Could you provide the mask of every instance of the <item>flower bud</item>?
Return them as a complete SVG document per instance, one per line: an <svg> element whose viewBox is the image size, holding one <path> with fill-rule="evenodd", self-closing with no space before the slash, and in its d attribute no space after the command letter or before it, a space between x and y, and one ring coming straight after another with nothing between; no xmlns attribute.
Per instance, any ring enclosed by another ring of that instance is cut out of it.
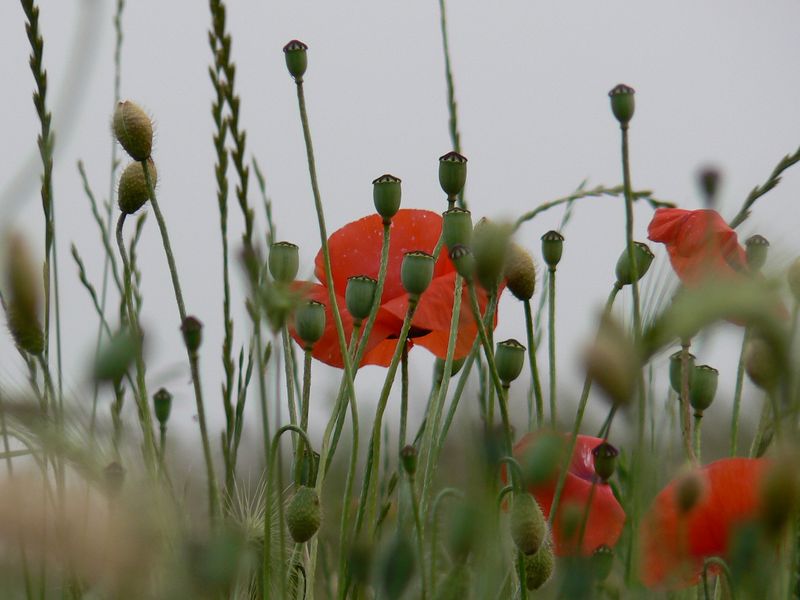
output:
<svg viewBox="0 0 800 600"><path fill-rule="evenodd" d="M417 449L412 445L405 445L400 452L400 456L403 467L407 474L412 477L415 475L417 467Z"/></svg>
<svg viewBox="0 0 800 600"><path fill-rule="evenodd" d="M434 364L434 381L440 384L443 379L446 363L446 359L436 357ZM466 357L459 359L453 359L451 367L450 376L455 376L460 370L466 361Z"/></svg>
<svg viewBox="0 0 800 600"><path fill-rule="evenodd" d="M401 202L401 179L389 174L385 174L373 180L373 199L376 212L385 220L390 220L398 212Z"/></svg>
<svg viewBox="0 0 800 600"><path fill-rule="evenodd" d="M495 362L499 378L504 385L508 385L517 378L520 374L524 365L526 350L525 346L513 338L497 343L495 354Z"/></svg>
<svg viewBox="0 0 800 600"><path fill-rule="evenodd" d="M745 243L747 263L749 267L752 271L760 271L766 262L769 248L769 241L761 235L755 234L747 239Z"/></svg>
<svg viewBox="0 0 800 600"><path fill-rule="evenodd" d="M456 245L449 249L449 257L459 275L467 281L471 281L475 268L475 262L473 254L468 247L461 245Z"/></svg>
<svg viewBox="0 0 800 600"><path fill-rule="evenodd" d="M550 230L541 237L542 245L542 252L544 260L550 269L555 269L562 257L564 237L558 231Z"/></svg>
<svg viewBox="0 0 800 600"><path fill-rule="evenodd" d="M514 495L510 519L510 527L512 539L519 550L526 555L531 555L538 551L547 536L547 525L540 506L531 494L524 492Z"/></svg>
<svg viewBox="0 0 800 600"><path fill-rule="evenodd" d="M592 450L595 472L604 484L612 477L615 471L619 451L614 446L607 442L603 442Z"/></svg>
<svg viewBox="0 0 800 600"><path fill-rule="evenodd" d="M800 489L795 457L781 456L774 462L764 474L760 483L760 520L769 535L775 537L781 533L792 515L800 499Z"/></svg>
<svg viewBox="0 0 800 600"><path fill-rule="evenodd" d="M682 351L678 351L669 356L669 378L671 387L677 394L681 394L682 382ZM691 389L692 378L694 374L694 370L696 357L692 354L688 353L687 367L689 374L689 384Z"/></svg>
<svg viewBox="0 0 800 600"><path fill-rule="evenodd" d="M375 295L378 283L375 279L362 275L348 278L345 294L345 299L347 310L358 323L368 317L375 301Z"/></svg>
<svg viewBox="0 0 800 600"><path fill-rule="evenodd" d="M326 323L326 318L325 305L319 302L313 300L303 304L296 309L294 317L295 330L305 344L306 348L312 347L322 336L324 332Z"/></svg>
<svg viewBox="0 0 800 600"><path fill-rule="evenodd" d="M390 600L399 600L403 595L415 571L415 562L413 546L401 530L398 531L386 549L383 557L381 573L381 581L385 595Z"/></svg>
<svg viewBox="0 0 800 600"><path fill-rule="evenodd" d="M713 208L715 204L720 180L720 173L718 169L711 166L707 166L700 170L698 174L698 182L707 207Z"/></svg>
<svg viewBox="0 0 800 600"><path fill-rule="evenodd" d="M710 407L714 399L717 388L719 375L718 370L707 365L694 366L689 391L689 400L692 407L696 411L700 413Z"/></svg>
<svg viewBox="0 0 800 600"><path fill-rule="evenodd" d="M113 497L118 496L124 483L125 474L125 470L120 463L113 461L104 468L103 473L104 484L109 495Z"/></svg>
<svg viewBox="0 0 800 600"><path fill-rule="evenodd" d="M293 540L297 543L303 543L311 539L320 527L321 519L321 511L319 497L315 489L310 487L299 486L287 508L286 515L288 529Z"/></svg>
<svg viewBox="0 0 800 600"><path fill-rule="evenodd" d="M473 226L470 211L459 207L453 207L443 213L442 235L444 243L448 250L457 245L469 246L473 231Z"/></svg>
<svg viewBox="0 0 800 600"><path fill-rule="evenodd" d="M7 312L8 326L13 339L18 347L34 355L41 354L44 350L44 337L39 315L42 302L39 271L34 264L28 246L20 235L12 234L7 245L6 276L8 289L7 304Z"/></svg>
<svg viewBox="0 0 800 600"><path fill-rule="evenodd" d="M134 213L142 207L150 198L150 193L145 176L142 163L136 162L131 162L123 171L120 177L118 188L118 207L124 213L129 215ZM155 187L157 180L157 170L151 158L147 160L148 170L153 187Z"/></svg>
<svg viewBox="0 0 800 600"><path fill-rule="evenodd" d="M629 337L619 324L608 315L603 315L596 338L586 351L584 357L584 361L587 374L599 387L603 389L614 404L626 404L631 398L635 390L639 360L637 351Z"/></svg>
<svg viewBox="0 0 800 600"><path fill-rule="evenodd" d="M512 243L509 247L504 270L504 274L507 287L516 298L522 301L530 300L534 294L536 281L536 270L533 258L524 248L517 244Z"/></svg>
<svg viewBox="0 0 800 600"><path fill-rule="evenodd" d="M448 196L448 200L452 202L455 198L462 190L465 184L467 172L467 158L456 152L452 151L444 155L439 158L439 182L442 189Z"/></svg>
<svg viewBox="0 0 800 600"><path fill-rule="evenodd" d="M162 386L153 396L153 403L155 415L158 421L162 426L166 425L170 415L173 396Z"/></svg>
<svg viewBox="0 0 800 600"><path fill-rule="evenodd" d="M476 274L479 282L484 289L492 292L499 284L503 273L510 244L510 236L511 230L508 225L491 221L483 217L474 228L472 247L476 265Z"/></svg>
<svg viewBox="0 0 800 600"><path fill-rule="evenodd" d="M634 114L635 105L634 96L635 92L634 89L624 84L617 84L609 93L612 111L621 126L626 127Z"/></svg>
<svg viewBox="0 0 800 600"><path fill-rule="evenodd" d="M432 255L422 251L412 251L405 253L401 266L401 281L404 288L410 296L419 296L426 290L432 281L435 261Z"/></svg>
<svg viewBox="0 0 800 600"><path fill-rule="evenodd" d="M117 382L124 376L140 349L140 342L127 330L122 330L111 337L111 338L97 354L94 366L94 378L99 381Z"/></svg>
<svg viewBox="0 0 800 600"><path fill-rule="evenodd" d="M153 135L153 129L151 119L139 105L129 101L119 101L113 115L112 124L113 132L116 138L130 156L136 161L142 161L150 157L152 149Z"/></svg>
<svg viewBox="0 0 800 600"><path fill-rule="evenodd" d="M772 347L763 338L755 337L748 341L745 351L744 357L745 371L754 384L765 390L771 390L777 383L780 377L780 367L779 362Z"/></svg>
<svg viewBox="0 0 800 600"><path fill-rule="evenodd" d="M692 469L679 476L675 486L675 498L677 511L679 515L686 515L694 508L704 492L705 484L702 474L695 469Z"/></svg>
<svg viewBox="0 0 800 600"><path fill-rule="evenodd" d="M531 591L538 590L549 581L554 571L555 565L555 558L550 543L545 543L534 555L525 557L526 588Z"/></svg>
<svg viewBox="0 0 800 600"><path fill-rule="evenodd" d="M275 281L286 283L292 282L296 278L299 268L299 247L293 243L282 241L271 244L268 262L270 273Z"/></svg>
<svg viewBox="0 0 800 600"><path fill-rule="evenodd" d="M185 344L190 353L195 354L198 350L202 342L202 323L195 316L187 316L181 324L181 330L183 334Z"/></svg>
<svg viewBox="0 0 800 600"><path fill-rule="evenodd" d="M639 281L646 274L650 267L654 258L654 255L647 244L640 242L634 242L634 252L636 264L636 277L635 281ZM634 281L634 271L630 260L630 256L627 247L620 256L617 262L615 270L617 281L620 285L631 285Z"/></svg>
<svg viewBox="0 0 800 600"><path fill-rule="evenodd" d="M290 74L297 82L301 82L307 68L307 52L308 46L304 43L298 40L292 40L284 46L283 50L285 54L285 59L288 70Z"/></svg>
<svg viewBox="0 0 800 600"><path fill-rule="evenodd" d="M787 273L787 279L790 290L796 302L800 303L800 258L796 258L790 266Z"/></svg>
<svg viewBox="0 0 800 600"><path fill-rule="evenodd" d="M599 582L602 582L606 580L610 574L613 567L614 557L613 549L606 545L600 545L593 553L591 559L592 570L595 580Z"/></svg>

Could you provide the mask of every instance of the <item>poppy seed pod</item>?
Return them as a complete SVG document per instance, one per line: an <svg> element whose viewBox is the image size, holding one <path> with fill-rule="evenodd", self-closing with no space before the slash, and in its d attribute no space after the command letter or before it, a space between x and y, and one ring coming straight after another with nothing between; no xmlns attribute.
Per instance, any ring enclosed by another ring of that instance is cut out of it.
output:
<svg viewBox="0 0 800 600"><path fill-rule="evenodd" d="M195 317L190 315L185 318L181 325L181 329L184 339L185 344L190 353L195 354L198 350L202 342L202 322Z"/></svg>
<svg viewBox="0 0 800 600"><path fill-rule="evenodd" d="M614 555L613 549L606 545L601 545L592 553L591 562L593 575L596 581L601 582L606 580L610 574L613 567Z"/></svg>
<svg viewBox="0 0 800 600"><path fill-rule="evenodd" d="M720 178L720 173L718 169L714 167L709 166L702 168L698 174L698 183L705 200L705 204L710 208L715 204Z"/></svg>
<svg viewBox="0 0 800 600"><path fill-rule="evenodd" d="M772 347L763 338L755 337L749 340L745 349L744 357L745 371L754 384L765 390L772 390L777 383L781 375L779 362Z"/></svg>
<svg viewBox="0 0 800 600"><path fill-rule="evenodd" d="M453 207L443 213L442 235L443 241L448 250L457 245L469 246L472 238L473 228L470 210L457 207Z"/></svg>
<svg viewBox="0 0 800 600"><path fill-rule="evenodd" d="M603 442L597 446L592 450L595 472L600 479L605 483L612 477L615 471L619 451L612 445L607 442Z"/></svg>
<svg viewBox="0 0 800 600"><path fill-rule="evenodd" d="M639 281L646 274L650 267L654 258L654 255L647 244L640 242L634 242L634 252L636 264L636 277L634 281L634 271L630 259L630 255L627 248L623 250L616 264L615 272L617 281L621 286L629 285L635 281Z"/></svg>
<svg viewBox="0 0 800 600"><path fill-rule="evenodd" d="M120 177L118 188L118 206L121 211L126 214L133 214L143 206L150 198L150 193L145 176L142 163L136 162L131 162L123 171ZM155 188L157 181L157 170L152 159L147 159L148 170L153 187Z"/></svg>
<svg viewBox="0 0 800 600"><path fill-rule="evenodd" d="M407 474L412 477L415 475L417 467L417 449L412 445L405 445L400 452L400 456L403 467Z"/></svg>
<svg viewBox="0 0 800 600"><path fill-rule="evenodd" d="M770 245L768 240L760 235L756 234L749 237L745 242L745 248L747 263L751 270L758 271L763 267L767 260L768 250Z"/></svg>
<svg viewBox="0 0 800 600"><path fill-rule="evenodd" d="M417 297L426 291L432 280L435 261L432 255L422 251L412 251L405 253L401 266L401 280L403 287L410 296Z"/></svg>
<svg viewBox="0 0 800 600"><path fill-rule="evenodd" d="M704 483L703 476L693 469L680 476L676 482L675 491L676 508L679 514L684 515L691 511L700 499L704 490Z"/></svg>
<svg viewBox="0 0 800 600"><path fill-rule="evenodd" d="M639 368L639 360L637 351L629 337L619 324L608 315L603 315L597 335L593 342L587 349L584 356L584 361L587 375L603 389L614 404L626 404L630 399L635 391L637 372Z"/></svg>
<svg viewBox="0 0 800 600"><path fill-rule="evenodd" d="M796 302L800 302L800 258L796 258L790 266L787 273L787 279L790 290Z"/></svg>
<svg viewBox="0 0 800 600"><path fill-rule="evenodd" d="M401 202L401 179L389 174L385 174L373 180L373 199L376 212L385 220L389 220L398 212Z"/></svg>
<svg viewBox="0 0 800 600"><path fill-rule="evenodd" d="M547 232L541 237L542 245L542 254L545 262L550 269L555 269L562 257L563 250L564 236L556 231L552 230Z"/></svg>
<svg viewBox="0 0 800 600"><path fill-rule="evenodd" d="M669 378L671 387L677 394L681 394L682 382L682 351L678 351L669 356ZM689 372L689 384L691 389L696 357L690 353L688 355L687 368Z"/></svg>
<svg viewBox="0 0 800 600"><path fill-rule="evenodd" d="M131 101L119 101L113 114L112 125L113 132L117 140L135 161L142 161L150 157L152 149L153 135L153 129L151 119L141 107Z"/></svg>
<svg viewBox="0 0 800 600"><path fill-rule="evenodd" d="M534 555L525 557L526 588L531 591L538 590L549 581L554 571L555 565L555 557L552 549L549 543L544 543L540 549Z"/></svg>
<svg viewBox="0 0 800 600"><path fill-rule="evenodd" d="M285 58L287 68L290 74L297 82L301 82L307 68L307 52L308 46L304 43L298 40L292 40L283 47Z"/></svg>
<svg viewBox="0 0 800 600"><path fill-rule="evenodd" d="M497 343L495 353L495 362L499 378L506 386L516 379L520 374L524 365L526 347L513 338Z"/></svg>
<svg viewBox="0 0 800 600"><path fill-rule="evenodd" d="M439 158L439 169L438 173L440 186L447 195L450 202L454 201L455 197L462 191L465 184L467 172L467 158L456 152L452 151Z"/></svg>
<svg viewBox="0 0 800 600"><path fill-rule="evenodd" d="M467 281L471 281L475 268L475 262L474 257L471 251L468 247L461 245L455 245L449 251L449 257L459 275Z"/></svg>
<svg viewBox="0 0 800 600"><path fill-rule="evenodd" d="M322 336L324 332L326 323L325 305L320 302L312 300L304 304L302 304L296 309L294 317L295 330L307 348L312 347Z"/></svg>
<svg viewBox="0 0 800 600"><path fill-rule="evenodd" d="M718 370L707 365L694 366L689 391L689 400L692 407L696 411L701 413L710 407L714 399L718 384Z"/></svg>
<svg viewBox="0 0 800 600"><path fill-rule="evenodd" d="M6 317L11 335L18 347L36 356L44 351L44 336L39 314L42 301L38 270L35 266L28 247L21 236L14 234L9 237L6 261L6 275L8 290Z"/></svg>
<svg viewBox="0 0 800 600"><path fill-rule="evenodd" d="M506 224L498 223L482 218L474 228L472 248L475 257L476 275L479 282L485 290L493 290L500 284L500 280L503 274L509 247L511 243L510 238L511 228Z"/></svg>
<svg viewBox="0 0 800 600"><path fill-rule="evenodd" d="M514 495L510 518L510 527L512 539L519 550L526 555L531 555L538 551L547 536L547 525L540 506L531 494L524 492Z"/></svg>
<svg viewBox="0 0 800 600"><path fill-rule="evenodd" d="M347 310L358 323L368 317L375 301L375 294L378 282L374 279L364 275L348 277L345 295L345 299Z"/></svg>
<svg viewBox="0 0 800 600"><path fill-rule="evenodd" d="M311 539L320 527L321 521L321 511L319 497L315 489L307 486L300 486L295 493L287 508L286 515L288 529L293 540L297 543L303 543Z"/></svg>
<svg viewBox="0 0 800 600"><path fill-rule="evenodd" d="M286 283L293 281L296 277L299 269L299 247L293 243L282 241L271 244L268 262L270 273L275 281Z"/></svg>
<svg viewBox="0 0 800 600"><path fill-rule="evenodd" d="M162 386L153 396L153 403L155 415L158 421L162 426L166 425L170 415L173 396Z"/></svg>
<svg viewBox="0 0 800 600"><path fill-rule="evenodd" d="M626 127L634 114L635 106L634 96L635 92L633 88L624 84L617 84L609 93L612 112L622 127Z"/></svg>
<svg viewBox="0 0 800 600"><path fill-rule="evenodd" d="M509 247L504 269L504 273L507 287L517 299L523 301L530 300L534 294L536 281L536 269L533 258L524 248L517 244L512 243Z"/></svg>
<svg viewBox="0 0 800 600"><path fill-rule="evenodd" d="M105 381L114 382L118 381L124 376L140 349L140 344L135 336L130 333L127 329L123 329L112 336L98 353L94 365L94 376L97 381Z"/></svg>

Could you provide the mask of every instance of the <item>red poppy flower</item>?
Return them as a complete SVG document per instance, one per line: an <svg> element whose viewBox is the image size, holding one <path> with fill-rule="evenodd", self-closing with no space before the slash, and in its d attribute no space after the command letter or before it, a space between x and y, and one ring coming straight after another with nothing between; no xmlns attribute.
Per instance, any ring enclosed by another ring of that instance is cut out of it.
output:
<svg viewBox="0 0 800 600"><path fill-rule="evenodd" d="M725 557L729 549L729 543L737 527L757 517L760 481L768 462L764 459L729 458L714 462L695 471L701 478L701 494L694 506L684 515L679 514L676 493L680 478L672 480L657 496L642 523L641 538L642 561L640 575L647 586L677 588L692 585L699 580L705 558L713 556Z"/></svg>
<svg viewBox="0 0 800 600"><path fill-rule="evenodd" d="M439 214L425 210L401 209L392 219L387 275L377 316L361 364L389 366L408 306L408 298L400 279L401 264L405 253L418 250L432 253L440 237L443 220ZM354 322L345 307L345 293L348 277L364 275L377 279L383 238L383 228L381 216L374 214L347 225L333 233L328 240L334 287L346 337L349 342ZM432 282L420 298L413 320L408 342L409 346L416 344L425 347L442 359L446 356L454 296L455 268L443 250L436 263ZM320 250L315 259L315 275L323 284L308 284L308 298L326 305L326 329L321 339L313 346L312 355L326 364L341 368L343 364L333 317L329 306L323 259ZM469 309L469 299L465 289L462 298L462 306L455 350L455 358L463 358L469 351L477 334L477 328ZM480 309L485 310L487 302L486 294L478 289ZM298 340L296 331L291 334Z"/></svg>
<svg viewBox="0 0 800 600"><path fill-rule="evenodd" d="M622 532L626 517L623 509L614 495L610 486L596 478L592 450L604 441L600 438L579 434L568 470L556 517L553 521L553 536L555 553L559 555L573 554L575 547L575 536L567 537L562 531L561 518L566 507L573 505L578 507L581 515L585 513L593 482L595 486L590 505L582 544L580 550L581 554L588 555L594 552L600 546L614 547ZM553 476L546 482L530 487L529 491L536 499L546 516L549 517L558 477L558 473L554 472ZM514 447L514 456L520 459L538 434L528 433Z"/></svg>
<svg viewBox="0 0 800 600"><path fill-rule="evenodd" d="M676 208L661 208L656 211L648 227L648 236L651 241L665 243L674 270L685 285L697 284L707 277L724 277L747 272L746 254L738 242L736 231L730 228L715 210L687 210Z"/></svg>

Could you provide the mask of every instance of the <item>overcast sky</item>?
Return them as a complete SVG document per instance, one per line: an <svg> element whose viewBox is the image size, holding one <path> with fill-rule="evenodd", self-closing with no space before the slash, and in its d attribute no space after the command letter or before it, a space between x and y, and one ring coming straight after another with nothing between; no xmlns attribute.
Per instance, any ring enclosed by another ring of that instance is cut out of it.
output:
<svg viewBox="0 0 800 600"><path fill-rule="evenodd" d="M776 162L800 144L800 73L796 68L800 6L796 1L607 2L451 1L447 10L463 152L470 158L467 194L474 217L511 217L573 190L583 181L612 186L621 182L618 128L609 109L607 91L620 81L635 87L637 107L630 134L634 186L689 208L700 207L694 181L698 167L712 162L724 171L722 215L730 219L752 187L766 179ZM249 155L257 157L265 173L280 238L300 244L303 276L309 276L319 244L294 87L285 69L282 45L296 37L310 46L306 93L329 232L372 211L371 179L387 171L403 178L403 207L446 209L437 181L437 157L450 149L438 2L277 2L230 0L228 18ZM221 260L212 135L208 5L200 0L129 0L124 16L122 96L142 104L155 118L160 203L168 221L188 309L205 323L202 359L206 392L215 430L221 427ZM100 285L103 255L75 164L82 158L97 197L106 198L109 190L110 116L113 109L113 2L109 0L42 0L40 6L56 141L54 189L61 281L66 388L86 407L91 400L85 371L98 327L87 295L78 282L68 246L74 241L86 262L90 279ZM558 354L563 412L570 415L580 385L579 348L592 335L596 314L613 283L613 267L624 241L624 206L620 200L598 199L580 202L568 226L558 292ZM32 83L22 9L15 1L0 2L0 79L3 83L0 155L0 223L26 231L42 255L42 223L35 144L38 125L31 101ZM144 303L142 321L149 338L149 390L166 384L176 396L176 422L189 423L195 411L174 298L154 218L150 217L140 246ZM774 244L768 268L781 269L800 249L797 237L800 174L791 170L781 185L760 201L739 236L762 233ZM720 368L723 379L715 419L727 423L741 329L724 325L697 357ZM14 387L24 385L24 368L4 330L0 335L0 383ZM523 227L518 240L539 258L540 234L557 226L564 212L555 209ZM501 304L497 338L523 337L521 306L509 295ZM328 390L338 373L316 364L317 415L327 414ZM237 350L248 334L238 271L234 268ZM360 405L374 406L374 387L384 372L370 367L360 379ZM421 347L411 354L412 381L427 382L432 357ZM636 207L636 239L644 240L652 210L644 205ZM230 234L234 253L242 222L232 196ZM669 275L663 249L654 245L658 258L651 277ZM423 382L411 389L419 417L427 388ZM514 402L522 425L524 384L518 385ZM758 396L748 387L748 412L758 411ZM255 181L252 177L250 202L261 205Z"/></svg>

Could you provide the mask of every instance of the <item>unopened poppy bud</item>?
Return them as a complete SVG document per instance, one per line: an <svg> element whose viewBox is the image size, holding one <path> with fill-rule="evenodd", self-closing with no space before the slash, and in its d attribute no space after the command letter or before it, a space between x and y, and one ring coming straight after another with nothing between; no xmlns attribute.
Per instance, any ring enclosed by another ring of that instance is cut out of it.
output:
<svg viewBox="0 0 800 600"><path fill-rule="evenodd" d="M473 225L470 211L466 209L457 207L453 207L443 213L442 233L443 241L448 250L457 245L469 246L470 244L473 231Z"/></svg>
<svg viewBox="0 0 800 600"><path fill-rule="evenodd" d="M389 174L385 174L373 180L373 200L376 211L384 220L388 220L395 216L399 209L401 202L401 179Z"/></svg>
<svg viewBox="0 0 800 600"><path fill-rule="evenodd" d="M125 470L120 463L113 461L104 468L103 473L104 481L108 494L113 497L117 496L121 490L124 483L125 474Z"/></svg>
<svg viewBox="0 0 800 600"><path fill-rule="evenodd" d="M720 173L718 169L712 166L708 166L701 169L698 175L698 183L703 194L706 206L713 207L716 201L720 178Z"/></svg>
<svg viewBox="0 0 800 600"><path fill-rule="evenodd" d="M507 224L494 222L483 217L474 228L472 248L476 263L476 273L478 281L484 289L491 291L497 288L502 278L510 244L511 229Z"/></svg>
<svg viewBox="0 0 800 600"><path fill-rule="evenodd" d="M748 341L745 351L744 358L745 370L752 382L759 387L766 390L772 389L776 384L780 377L780 370L779 363L771 346L763 339L759 337L754 337Z"/></svg>
<svg viewBox="0 0 800 600"><path fill-rule="evenodd" d="M131 101L119 101L113 114L112 126L115 137L131 157L137 161L142 161L150 157L152 149L153 135L153 129L151 119L141 107Z"/></svg>
<svg viewBox="0 0 800 600"><path fill-rule="evenodd" d="M601 545L593 552L591 560L593 574L596 580L600 582L605 581L610 574L613 567L614 553L612 549L606 545Z"/></svg>
<svg viewBox="0 0 800 600"><path fill-rule="evenodd" d="M348 278L345 294L345 299L347 310L358 323L368 317L375 301L375 294L378 282L374 279L363 275Z"/></svg>
<svg viewBox="0 0 800 600"><path fill-rule="evenodd" d="M794 457L782 456L773 463L764 475L760 485L760 517L763 525L769 535L776 536L782 532L798 503L800 493L796 463Z"/></svg>
<svg viewBox="0 0 800 600"><path fill-rule="evenodd" d="M443 378L446 363L446 359L436 357L434 365L434 378L436 382L441 382ZM466 361L466 357L459 359L453 359L451 366L450 375L451 377L456 375L460 370Z"/></svg>
<svg viewBox="0 0 800 600"><path fill-rule="evenodd" d="M303 341L308 348L314 345L322 336L324 332L326 323L325 305L319 302L313 300L303 304L296 309L294 317L295 329L298 335Z"/></svg>
<svg viewBox="0 0 800 600"><path fill-rule="evenodd" d="M614 404L626 404L631 398L635 390L637 374L639 367L639 358L633 342L619 324L607 315L603 315L597 335L584 354L584 362L587 374L597 385L603 389Z"/></svg>
<svg viewBox="0 0 800 600"><path fill-rule="evenodd" d="M39 315L41 303L40 271L35 266L28 247L23 238L17 235L11 235L7 247L6 275L8 288L7 307L8 326L13 339L18 347L36 356L44 351L44 337Z"/></svg>
<svg viewBox="0 0 800 600"><path fill-rule="evenodd" d="M120 177L118 188L118 206L121 211L126 214L133 214L143 206L150 198L150 193L145 176L142 163L136 162L131 162L123 171ZM148 170L152 184L155 188L157 181L157 170L152 160L147 158Z"/></svg>
<svg viewBox="0 0 800 600"><path fill-rule="evenodd" d="M153 403L155 415L159 423L163 426L167 423L170 415L173 396L166 389L162 387L153 396Z"/></svg>
<svg viewBox="0 0 800 600"><path fill-rule="evenodd" d="M615 471L619 451L614 446L607 442L603 442L592 450L595 472L600 479L605 483L612 477Z"/></svg>
<svg viewBox="0 0 800 600"><path fill-rule="evenodd" d="M402 448L400 455L401 461L404 469L409 476L413 477L416 472L417 466L417 449L412 445L407 445Z"/></svg>
<svg viewBox="0 0 800 600"><path fill-rule="evenodd" d="M693 469L685 473L678 478L675 488L675 497L677 510L679 515L685 515L693 509L703 494L704 488L704 482L701 474L697 471Z"/></svg>
<svg viewBox="0 0 800 600"><path fill-rule="evenodd" d="M552 230L547 232L541 237L542 245L542 254L545 262L550 269L555 269L562 257L563 250L564 236L556 231Z"/></svg>
<svg viewBox="0 0 800 600"><path fill-rule="evenodd" d="M126 329L114 334L97 354L94 366L94 376L96 380L116 382L124 376L140 349L140 341Z"/></svg>
<svg viewBox="0 0 800 600"><path fill-rule="evenodd" d="M287 508L286 514L288 529L293 540L297 543L303 543L311 539L320 527L321 519L321 511L319 497L315 489L310 487L300 486L295 493Z"/></svg>
<svg viewBox="0 0 800 600"><path fill-rule="evenodd" d="M681 394L682 380L682 351L678 351L669 356L669 378L671 387L677 394ZM696 357L692 354L688 353L687 367L689 374L689 385L691 386L694 370Z"/></svg>
<svg viewBox="0 0 800 600"><path fill-rule="evenodd" d="M406 292L413 297L417 297L423 293L428 287L432 281L435 261L432 255L422 251L413 251L405 253L401 266L401 282Z"/></svg>
<svg viewBox="0 0 800 600"><path fill-rule="evenodd" d="M381 581L385 595L390 600L397 600L402 597L415 571L415 562L413 546L402 531L398 531L385 551L382 562Z"/></svg>
<svg viewBox="0 0 800 600"><path fill-rule="evenodd" d="M513 338L497 343L495 353L495 362L499 378L506 386L516 379L520 374L524 365L526 349L524 345Z"/></svg>
<svg viewBox="0 0 800 600"><path fill-rule="evenodd" d="M618 284L623 286L632 284L634 281L638 281L646 274L650 267L654 258L654 255L647 244L640 242L633 242L636 265L636 276L634 280L634 270L630 260L630 255L627 248L621 254L617 262L615 272Z"/></svg>
<svg viewBox="0 0 800 600"><path fill-rule="evenodd" d="M536 281L536 270L533 258L525 249L517 244L511 244L508 251L504 271L507 287L517 299L523 301L530 300L534 294Z"/></svg>
<svg viewBox="0 0 800 600"><path fill-rule="evenodd" d="M465 184L467 172L467 158L456 152L452 151L444 155L439 158L439 182L442 189L448 196L448 200L452 202L455 198L462 190Z"/></svg>
<svg viewBox="0 0 800 600"><path fill-rule="evenodd" d="M635 108L634 89L624 84L617 84L609 93L612 111L621 126L626 127L633 116Z"/></svg>
<svg viewBox="0 0 800 600"><path fill-rule="evenodd" d="M689 400L692 407L696 411L701 413L705 410L709 408L713 401L717 390L719 373L718 370L707 365L700 365L694 367L689 390Z"/></svg>
<svg viewBox="0 0 800 600"><path fill-rule="evenodd" d="M287 68L291 76L298 82L302 81L303 76L307 68L307 52L308 46L304 43L298 40L292 40L283 47Z"/></svg>
<svg viewBox="0 0 800 600"><path fill-rule="evenodd" d="M531 556L526 556L524 562L525 562L526 588L531 591L538 590L549 581L554 571L555 565L555 559L553 551L549 543L545 543L536 553Z"/></svg>
<svg viewBox="0 0 800 600"><path fill-rule="evenodd" d="M761 235L755 234L747 239L745 243L747 263L751 270L758 271L763 267L767 260L768 250L770 245L768 240Z"/></svg>
<svg viewBox="0 0 800 600"><path fill-rule="evenodd" d="M473 254L468 247L461 245L456 245L449 249L449 257L459 275L466 280L470 281L473 275L475 268L475 262Z"/></svg>
<svg viewBox="0 0 800 600"><path fill-rule="evenodd" d="M271 244L268 262L270 273L275 281L286 283L292 282L296 278L299 268L299 247L293 243L282 241Z"/></svg>
<svg viewBox="0 0 800 600"><path fill-rule="evenodd" d="M193 354L197 352L202 342L202 322L194 316L187 316L181 324L181 329L184 339L185 344L189 352Z"/></svg>
<svg viewBox="0 0 800 600"><path fill-rule="evenodd" d="M787 273L787 279L790 290L796 302L800 303L800 258L796 258L790 266Z"/></svg>
<svg viewBox="0 0 800 600"><path fill-rule="evenodd" d="M519 550L526 555L530 555L538 551L547 536L547 525L540 506L531 494L524 492L514 495L510 519L510 527L512 539Z"/></svg>

